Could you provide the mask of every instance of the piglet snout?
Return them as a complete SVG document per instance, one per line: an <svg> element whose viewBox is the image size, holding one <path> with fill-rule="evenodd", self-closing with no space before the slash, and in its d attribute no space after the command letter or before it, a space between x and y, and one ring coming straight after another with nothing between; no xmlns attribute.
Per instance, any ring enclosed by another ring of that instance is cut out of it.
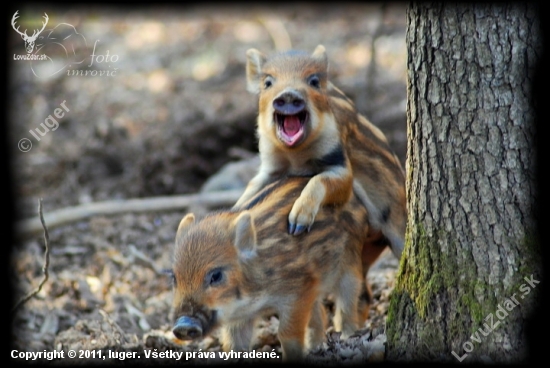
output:
<svg viewBox="0 0 550 368"><path fill-rule="evenodd" d="M201 337L203 333L203 329L200 321L196 318L185 316L181 316L183 317L178 318L173 328L173 333L178 339L183 340L188 340L195 339Z"/></svg>

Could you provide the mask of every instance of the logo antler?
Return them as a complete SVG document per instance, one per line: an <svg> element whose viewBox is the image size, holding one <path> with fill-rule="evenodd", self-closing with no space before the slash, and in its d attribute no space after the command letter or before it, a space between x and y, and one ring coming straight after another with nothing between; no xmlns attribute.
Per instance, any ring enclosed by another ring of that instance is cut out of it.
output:
<svg viewBox="0 0 550 368"><path fill-rule="evenodd" d="M34 49L35 42L40 33L44 30L49 19L47 14L44 15L45 21L43 25L41 30L34 30L33 34L30 36L27 35L26 30L23 32L19 31L19 25L16 29L16 19L19 18L18 9L13 16L11 23L14 30L19 33L25 42L25 46L28 53L31 53Z"/></svg>

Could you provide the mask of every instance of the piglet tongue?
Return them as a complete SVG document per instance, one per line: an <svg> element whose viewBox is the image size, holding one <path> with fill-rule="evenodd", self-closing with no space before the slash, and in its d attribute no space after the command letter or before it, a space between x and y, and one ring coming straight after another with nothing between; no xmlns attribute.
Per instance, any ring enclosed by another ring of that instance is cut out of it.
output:
<svg viewBox="0 0 550 368"><path fill-rule="evenodd" d="M292 116L286 116L283 123L283 129L285 133L289 136L292 136L298 133L301 127L300 119L295 115L290 115Z"/></svg>

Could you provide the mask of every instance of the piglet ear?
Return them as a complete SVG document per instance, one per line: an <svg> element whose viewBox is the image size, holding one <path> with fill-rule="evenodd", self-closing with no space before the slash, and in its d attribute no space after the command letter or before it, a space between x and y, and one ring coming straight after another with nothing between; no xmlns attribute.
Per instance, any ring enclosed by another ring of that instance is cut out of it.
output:
<svg viewBox="0 0 550 368"><path fill-rule="evenodd" d="M256 231L254 226L253 219L249 211L244 211L239 215L235 221L235 239L234 243L237 250L240 258L244 260L252 258L257 255L256 250L257 241L256 238Z"/></svg>
<svg viewBox="0 0 550 368"><path fill-rule="evenodd" d="M315 49L311 56L319 62L326 68L328 69L328 60L325 48L324 46L320 44Z"/></svg>
<svg viewBox="0 0 550 368"><path fill-rule="evenodd" d="M187 233L190 227L195 221L195 217L193 213L188 213L180 222L177 230L176 239L176 244L178 244L181 240Z"/></svg>
<svg viewBox="0 0 550 368"><path fill-rule="evenodd" d="M257 94L260 92L261 81L262 75L262 67L266 60L266 56L262 53L256 49L252 48L246 52L247 58L246 70L247 82L247 90L252 93Z"/></svg>

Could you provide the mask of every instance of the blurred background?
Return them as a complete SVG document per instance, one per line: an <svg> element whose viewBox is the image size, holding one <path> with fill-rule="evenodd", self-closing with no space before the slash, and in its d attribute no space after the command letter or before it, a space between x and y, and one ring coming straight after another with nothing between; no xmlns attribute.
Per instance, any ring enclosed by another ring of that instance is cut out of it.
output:
<svg viewBox="0 0 550 368"><path fill-rule="evenodd" d="M404 165L406 146L406 7L404 3L341 2L333 5L309 3L277 5L197 5L133 7L129 6L27 4L10 8L10 17L18 10L13 28L8 26L9 110L8 139L18 219L36 217L38 198L43 198L45 213L69 206L105 200L137 198L198 192L207 180L227 164L252 157L258 152L255 134L256 97L246 92L245 51L253 47L267 54L290 48L312 51L319 44L325 45L329 60L329 79L355 101L357 109L382 129ZM37 298L29 301L14 320L14 343L24 345L33 340L28 350L50 348L61 338L66 346L70 338L59 337L81 320L106 321L96 313L99 306L111 315L113 323L136 338L153 329L169 329L170 286L159 276L158 269L170 267L171 246L181 213L98 217L51 231L52 246L51 279ZM22 293L40 282L44 243L40 236L19 243L11 260L14 286ZM28 54L18 28L29 36L44 27L36 39L32 53L43 60L23 60Z"/></svg>
<svg viewBox="0 0 550 368"><path fill-rule="evenodd" d="M34 215L38 196L51 209L90 201L196 192L210 175L227 163L258 149L255 137L256 97L246 92L245 69L245 51L253 46L267 54L290 48L312 51L319 44L324 44L328 52L330 79L354 100L359 110L386 133L391 144L404 161L406 140L405 125L405 11L403 5L394 3L387 5L347 3L330 6L310 3L282 7L250 6L227 7L215 6L127 8L25 6L18 10L17 26L31 35L33 30L41 28L44 12L50 18L36 45L34 54L47 54L52 60L42 61L10 60L10 139L16 183L16 197L21 200L19 217ZM39 125L63 103L69 109L59 121L59 127L42 136L35 130L46 131ZM23 39L14 31L9 33L10 55L26 55ZM31 140L32 149L22 153L17 143L24 138ZM34 130L40 141L28 131Z"/></svg>

